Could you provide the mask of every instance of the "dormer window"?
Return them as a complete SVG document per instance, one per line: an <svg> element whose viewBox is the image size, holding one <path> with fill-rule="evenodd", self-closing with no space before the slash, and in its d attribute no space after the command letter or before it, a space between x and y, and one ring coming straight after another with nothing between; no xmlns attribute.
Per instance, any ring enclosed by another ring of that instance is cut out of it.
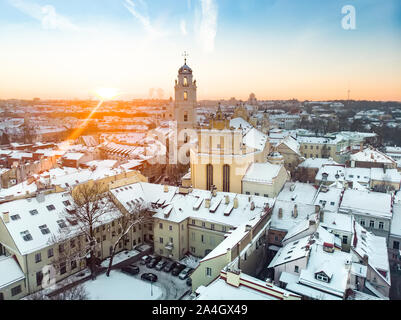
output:
<svg viewBox="0 0 401 320"><path fill-rule="evenodd" d="M25 241L29 241L33 240L33 239L31 235L28 230L21 232L21 235Z"/></svg>
<svg viewBox="0 0 401 320"><path fill-rule="evenodd" d="M41 225L43 226L39 226L39 228L42 233L43 234L45 235L50 233L50 231L48 227L46 226L48 225Z"/></svg>
<svg viewBox="0 0 401 320"><path fill-rule="evenodd" d="M321 273L316 273L315 276L316 279L324 282L328 283L330 282L330 278L323 272L319 272Z"/></svg>

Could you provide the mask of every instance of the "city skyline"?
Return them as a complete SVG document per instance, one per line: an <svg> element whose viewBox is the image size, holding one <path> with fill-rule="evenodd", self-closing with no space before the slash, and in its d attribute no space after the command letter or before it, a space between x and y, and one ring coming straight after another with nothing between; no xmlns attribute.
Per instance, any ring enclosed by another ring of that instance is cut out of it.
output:
<svg viewBox="0 0 401 320"><path fill-rule="evenodd" d="M179 66L183 64L182 52L189 51L188 62L198 83L198 100L228 99L232 97L245 100L253 91L259 99L283 100L295 98L301 100L345 100L350 89L351 99L401 101L401 60L399 56L401 28L401 4L393 0L382 3L371 0L333 1L323 4L317 1L248 1L206 0L170 1L168 5L161 1L130 0L112 1L56 1L0 0L0 40L2 44L0 55L0 99L30 99L37 97L44 99L86 99L94 96L97 88L116 88L121 94L121 99L149 98L151 89L162 89L165 99L173 97L173 87ZM341 24L343 18L342 7L353 5L356 11L356 30L345 30Z"/></svg>

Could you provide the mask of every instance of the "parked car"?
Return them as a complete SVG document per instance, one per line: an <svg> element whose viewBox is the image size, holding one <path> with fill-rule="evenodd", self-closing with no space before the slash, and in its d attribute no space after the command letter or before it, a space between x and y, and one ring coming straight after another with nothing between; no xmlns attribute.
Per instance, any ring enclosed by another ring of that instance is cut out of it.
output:
<svg viewBox="0 0 401 320"><path fill-rule="evenodd" d="M160 262L162 258L159 256L155 256L145 265L149 268L153 268Z"/></svg>
<svg viewBox="0 0 401 320"><path fill-rule="evenodd" d="M183 280L188 278L190 274L193 269L188 267L185 268L185 269L180 272L179 277L182 281Z"/></svg>
<svg viewBox="0 0 401 320"><path fill-rule="evenodd" d="M155 268L156 270L160 271L164 268L168 261L164 259L163 259L161 260L157 263L157 264Z"/></svg>
<svg viewBox="0 0 401 320"><path fill-rule="evenodd" d="M172 272L173 277L174 276L178 276L182 270L184 270L186 267L187 266L177 263Z"/></svg>
<svg viewBox="0 0 401 320"><path fill-rule="evenodd" d="M192 280L189 276L186 281L186 283L188 286L192 286Z"/></svg>
<svg viewBox="0 0 401 320"><path fill-rule="evenodd" d="M126 273L133 275L135 275L139 273L140 271L139 267L135 265L131 265L123 267L122 266L121 270Z"/></svg>
<svg viewBox="0 0 401 320"><path fill-rule="evenodd" d="M157 275L156 275L152 273L144 273L141 275L141 279L143 280L147 280L151 282L156 282L158 278Z"/></svg>
<svg viewBox="0 0 401 320"><path fill-rule="evenodd" d="M166 265L164 266L163 271L167 272L168 273L172 271L175 265L175 262L171 261L168 261Z"/></svg>
<svg viewBox="0 0 401 320"><path fill-rule="evenodd" d="M140 264L143 265L147 264L149 261L150 263L151 257L147 255L145 257L144 255L141 259Z"/></svg>

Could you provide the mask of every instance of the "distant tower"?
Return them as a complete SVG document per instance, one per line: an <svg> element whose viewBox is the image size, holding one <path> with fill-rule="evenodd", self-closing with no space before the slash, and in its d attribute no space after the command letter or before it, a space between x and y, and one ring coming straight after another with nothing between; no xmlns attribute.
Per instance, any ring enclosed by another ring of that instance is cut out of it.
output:
<svg viewBox="0 0 401 320"><path fill-rule="evenodd" d="M187 54L185 51L184 55L184 65L179 69L178 74L178 78L175 82L175 93L174 116L175 121L177 121L177 126L178 132L185 129L193 129L196 123L197 90L196 82L193 78L192 70L187 64Z"/></svg>

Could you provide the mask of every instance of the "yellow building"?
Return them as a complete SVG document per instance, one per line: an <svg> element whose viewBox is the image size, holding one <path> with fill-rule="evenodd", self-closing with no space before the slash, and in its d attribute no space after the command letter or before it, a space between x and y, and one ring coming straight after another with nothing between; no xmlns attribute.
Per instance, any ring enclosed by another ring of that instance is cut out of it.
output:
<svg viewBox="0 0 401 320"><path fill-rule="evenodd" d="M213 186L218 191L242 193L242 179L251 164L256 162L263 163L267 161L267 157L270 152L270 144L267 135L256 129L242 118L237 118L230 121L222 112L219 106L215 117L211 118L209 128L198 130L198 146L191 149L190 159L192 186L198 189L211 190Z"/></svg>

